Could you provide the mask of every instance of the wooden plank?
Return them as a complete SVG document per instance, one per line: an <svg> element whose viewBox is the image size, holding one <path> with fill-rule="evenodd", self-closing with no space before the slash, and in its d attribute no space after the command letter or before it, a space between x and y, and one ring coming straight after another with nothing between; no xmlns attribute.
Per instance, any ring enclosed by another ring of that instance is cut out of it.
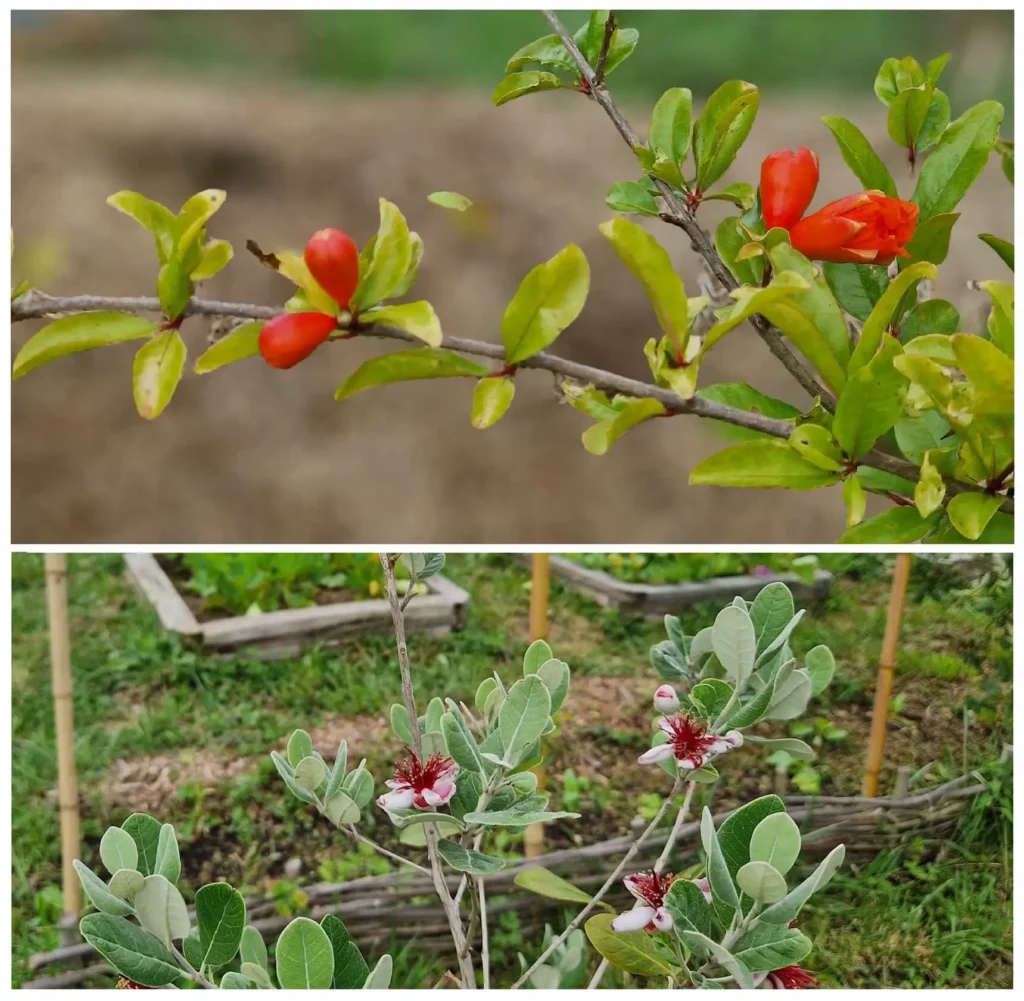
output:
<svg viewBox="0 0 1024 1001"><path fill-rule="evenodd" d="M202 628L166 573L153 555L146 553L129 553L124 556L128 574L154 607L164 628L186 635L197 635L202 632Z"/></svg>
<svg viewBox="0 0 1024 1001"><path fill-rule="evenodd" d="M583 566L564 557L551 555L551 570L592 596L601 604L626 611L650 615L671 613L700 602L730 599L738 595L751 600L768 582L781 581L789 586L797 600L805 601L819 599L827 595L831 589L833 578L831 572L816 570L813 584L807 584L795 574L749 575L723 576L697 582L686 582L670 585L653 585L619 581L611 574Z"/></svg>

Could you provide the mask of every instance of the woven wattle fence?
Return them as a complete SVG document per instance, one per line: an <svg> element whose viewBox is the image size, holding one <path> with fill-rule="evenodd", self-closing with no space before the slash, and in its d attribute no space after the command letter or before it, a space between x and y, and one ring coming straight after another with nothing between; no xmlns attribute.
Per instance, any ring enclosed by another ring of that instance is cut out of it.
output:
<svg viewBox="0 0 1024 1001"><path fill-rule="evenodd" d="M847 861L869 861L881 852L917 838L936 843L951 834L972 799L987 788L977 774L968 774L921 793L898 798L824 797L786 797L787 812L802 827L805 859L818 859L842 842L847 846ZM388 948L393 938L401 942L415 939L425 952L442 957L454 956L449 930L429 878L421 874L401 872L339 884L319 883L304 888L314 920L332 912L344 921L364 953L376 954ZM541 864L586 890L597 890L634 840L630 835L587 846L556 851L508 868L487 878L490 921L496 921L504 911L516 912L524 940L534 937L558 909L569 906L522 890L513 883L516 875L528 867ZM72 987L109 970L91 946L85 943L31 956L29 968L34 971L71 961L79 967L22 984L29 989ZM271 942L291 919L275 914L275 903L264 898L247 899L248 920ZM699 821L684 824L678 835L675 855L681 868L693 862L699 837ZM668 836L668 829L651 837L634 860L633 871L643 869L656 859ZM716 828L731 811L724 811L715 816ZM452 877L450 887L454 893L460 880Z"/></svg>

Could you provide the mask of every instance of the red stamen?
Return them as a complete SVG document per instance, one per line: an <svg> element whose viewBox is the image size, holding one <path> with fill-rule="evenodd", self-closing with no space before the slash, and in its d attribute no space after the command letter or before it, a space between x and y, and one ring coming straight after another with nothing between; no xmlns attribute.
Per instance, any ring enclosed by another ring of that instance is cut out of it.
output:
<svg viewBox="0 0 1024 1001"><path fill-rule="evenodd" d="M707 734L704 722L697 718L681 713L675 716L666 718L669 740L673 747L674 755L677 760L704 755L715 742L716 738Z"/></svg>
<svg viewBox="0 0 1024 1001"><path fill-rule="evenodd" d="M395 766L395 775L397 779L406 783L419 794L425 789L432 789L437 780L454 767L454 761L438 753L431 755L425 762L421 762L414 753L410 752L409 756Z"/></svg>
<svg viewBox="0 0 1024 1001"><path fill-rule="evenodd" d="M818 987L818 983L815 977L809 972L804 970L798 965L791 965L772 972L769 976L778 981L784 989L805 989Z"/></svg>
<svg viewBox="0 0 1024 1001"><path fill-rule="evenodd" d="M629 877L630 883L638 895L651 907L659 908L663 905L666 894L677 877L673 874L661 875L653 871L637 873Z"/></svg>

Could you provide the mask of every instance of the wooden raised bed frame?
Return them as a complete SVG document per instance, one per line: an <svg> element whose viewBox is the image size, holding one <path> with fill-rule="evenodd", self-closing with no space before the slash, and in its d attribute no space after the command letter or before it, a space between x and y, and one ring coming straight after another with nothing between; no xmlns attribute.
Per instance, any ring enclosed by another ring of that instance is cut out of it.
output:
<svg viewBox="0 0 1024 1001"><path fill-rule="evenodd" d="M384 599L373 599L267 612L252 616L236 616L204 622L198 621L172 580L154 556L146 553L125 554L128 576L155 609L164 627L205 646L226 653L243 650L268 659L293 656L303 647L315 643L333 645L350 636L370 632L390 632L393 628L389 602ZM406 629L440 636L463 629L468 593L441 575L436 575L423 581L430 593L412 598L405 611Z"/></svg>
<svg viewBox="0 0 1024 1001"><path fill-rule="evenodd" d="M751 600L768 582L781 581L789 587L797 601L810 601L822 599L830 593L834 576L826 570L816 569L812 584L806 583L793 573L773 573L769 575L737 575L714 577L702 581L663 585L624 582L603 571L591 569L564 557L552 554L550 558L550 572L568 581L597 600L599 604L626 612L654 616L676 613L679 609L703 602L730 600L737 595Z"/></svg>

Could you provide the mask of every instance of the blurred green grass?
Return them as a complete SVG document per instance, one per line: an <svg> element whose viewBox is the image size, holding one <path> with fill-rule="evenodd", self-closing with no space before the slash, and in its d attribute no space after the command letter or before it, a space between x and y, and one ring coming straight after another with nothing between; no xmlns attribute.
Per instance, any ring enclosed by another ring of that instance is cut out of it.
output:
<svg viewBox="0 0 1024 1001"><path fill-rule="evenodd" d="M272 78L278 75L329 85L387 88L415 86L493 88L509 56L525 43L549 32L541 13L528 10L453 11L315 10L288 12L173 11L120 13L103 39L90 38L87 45L67 45L63 57L70 60L149 59L173 67ZM638 52L615 73L615 91L631 99L653 99L670 86L687 85L700 97L728 78L750 79L766 91L839 91L870 98L873 78L884 57L913 54L923 61L948 50L954 55L943 82L957 107L987 96L1012 102L1012 58L1006 57L1003 68L978 65L966 73L962 64L976 30L990 43L1004 37L1010 54L1013 23L1010 11L842 10L822 11L619 11L620 23L640 30ZM24 34L43 34L76 14L24 15L13 23ZM584 21L584 11L563 11L558 14L571 30ZM119 43L127 31L136 41L128 50Z"/></svg>

